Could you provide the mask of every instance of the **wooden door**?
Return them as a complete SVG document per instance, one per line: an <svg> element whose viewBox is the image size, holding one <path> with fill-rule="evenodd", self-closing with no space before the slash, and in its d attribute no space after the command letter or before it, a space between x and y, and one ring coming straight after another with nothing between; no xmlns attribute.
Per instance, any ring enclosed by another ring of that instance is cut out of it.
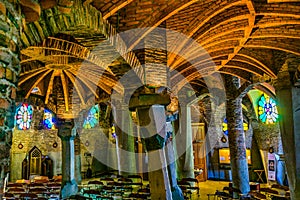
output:
<svg viewBox="0 0 300 200"><path fill-rule="evenodd" d="M205 124L203 123L192 123L193 143L194 166L195 170L195 175L199 182L200 181L206 181L207 179L206 159L206 154L205 147L206 149L205 142Z"/></svg>

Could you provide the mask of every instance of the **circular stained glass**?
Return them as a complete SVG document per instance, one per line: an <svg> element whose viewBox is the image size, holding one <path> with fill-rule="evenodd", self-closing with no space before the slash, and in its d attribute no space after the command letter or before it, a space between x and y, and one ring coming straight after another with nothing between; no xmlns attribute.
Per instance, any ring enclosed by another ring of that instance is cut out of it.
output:
<svg viewBox="0 0 300 200"><path fill-rule="evenodd" d="M228 135L228 124L226 123L228 123L226 118L225 118L222 124L222 128L223 132L227 137ZM243 123L243 127L244 131L247 131L248 129L248 123L244 122Z"/></svg>
<svg viewBox="0 0 300 200"><path fill-rule="evenodd" d="M263 94L259 100L258 105L258 113L260 121L267 124L272 124L278 121L278 113L276 104L275 100L268 96L264 94Z"/></svg>
<svg viewBox="0 0 300 200"><path fill-rule="evenodd" d="M43 123L45 128L48 129L55 129L55 119L53 114L50 110L44 109Z"/></svg>
<svg viewBox="0 0 300 200"><path fill-rule="evenodd" d="M16 125L19 130L28 130L30 127L30 123L31 125L33 111L32 106L31 106L27 104L23 103L17 108L16 113Z"/></svg>
<svg viewBox="0 0 300 200"><path fill-rule="evenodd" d="M95 127L99 122L99 107L100 106L96 105L94 106L90 109L87 117L84 122L83 126L85 129L89 129Z"/></svg>

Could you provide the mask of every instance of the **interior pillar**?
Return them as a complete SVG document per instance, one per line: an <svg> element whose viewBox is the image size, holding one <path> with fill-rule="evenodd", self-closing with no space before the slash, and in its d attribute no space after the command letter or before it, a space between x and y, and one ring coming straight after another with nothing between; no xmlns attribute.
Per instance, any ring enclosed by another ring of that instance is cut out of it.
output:
<svg viewBox="0 0 300 200"><path fill-rule="evenodd" d="M116 128L117 133L119 141L120 159L120 170L122 175L133 174L137 173L136 172L136 168L135 147L135 139L133 135L133 129L131 117L130 112L127 107L129 106L121 105L118 109L116 119L118 128Z"/></svg>
<svg viewBox="0 0 300 200"><path fill-rule="evenodd" d="M181 137L181 138L185 138L185 141L177 140L176 141L177 151L181 152L185 152L180 156L178 160L178 171L179 179L186 178L194 178L194 165L193 152L192 137L191 116L191 109L189 105L181 103L180 112L181 113L180 117L179 134L185 135L185 137Z"/></svg>
<svg viewBox="0 0 300 200"><path fill-rule="evenodd" d="M20 36L22 25L20 11L20 7L14 4L13 1L5 1L0 1L0 16L1 14L0 23L0 65L0 124L0 160L2 165L7 167L2 167L1 174L5 174L9 172L10 164L10 150L12 142L12 129L14 126L15 102L17 85L17 81L19 73L20 67L20 58L19 60L20 53L19 48L20 40ZM0 188L4 187L3 186L3 179L0 180Z"/></svg>
<svg viewBox="0 0 300 200"><path fill-rule="evenodd" d="M226 116L228 123L228 135L230 154L230 162L231 166L233 187L240 190L243 194L247 194L250 190L249 179L248 166L246 154L245 136L243 128L242 98L237 98L237 90L240 86L239 78L227 75L225 76L226 96L227 100L226 101Z"/></svg>
<svg viewBox="0 0 300 200"><path fill-rule="evenodd" d="M80 149L81 142L80 137L77 133L74 141L75 157L75 178L77 183L80 184L82 180L81 173L81 147Z"/></svg>
<svg viewBox="0 0 300 200"><path fill-rule="evenodd" d="M144 140L146 147L148 155L148 168L149 182L151 190L151 199L172 199L170 182L166 164L167 162L165 152L163 148L164 147L165 131L164 123L165 123L164 113L165 111L163 106L159 105L154 105L150 110L150 107L146 108L138 108L137 112L139 119L139 124L141 127L141 136Z"/></svg>
<svg viewBox="0 0 300 200"><path fill-rule="evenodd" d="M168 138L164 128L160 130L158 127L166 127L166 114L164 106L168 105L170 102L170 96L168 95L163 96L159 95L159 89L168 87L170 80L169 68L167 66L167 55L166 28L165 30L166 24L162 23L159 29L155 29L144 38L142 44L144 48L137 52L139 59L143 65L145 81L143 91L139 92L136 97L131 98L131 102L134 102L135 105L131 105L131 109L136 109L139 121L141 137L143 137L148 155L148 168L149 180L151 191L151 199L182 199L183 197L182 193L177 184L176 177L176 173L170 175L166 165L169 161L170 156L174 156L174 151L168 151L168 158L166 158L166 149L163 148ZM175 164L169 166L169 172L176 172ZM167 103L163 101L167 98Z"/></svg>
<svg viewBox="0 0 300 200"><path fill-rule="evenodd" d="M293 77L293 73L289 68L288 64L290 63L286 62L282 70L278 73L276 85L276 94L278 102L278 112L280 115L280 129L283 146L284 154L285 159L289 185L291 197L292 200L300 199L300 153L299 155L300 147L300 98L299 100L300 92L300 88L296 86L296 82L294 82Z"/></svg>
<svg viewBox="0 0 300 200"><path fill-rule="evenodd" d="M76 130L74 127L74 121L72 120L59 120L58 136L61 138L62 144L62 181L61 194L61 198L65 199L66 198L76 194L78 190L77 181L76 183L75 176L75 149L74 140L76 136Z"/></svg>

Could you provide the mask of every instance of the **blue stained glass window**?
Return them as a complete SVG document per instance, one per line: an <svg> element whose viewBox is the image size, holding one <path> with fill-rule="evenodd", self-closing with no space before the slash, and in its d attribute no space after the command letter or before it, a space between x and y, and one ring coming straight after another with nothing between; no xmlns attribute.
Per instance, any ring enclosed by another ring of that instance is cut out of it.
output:
<svg viewBox="0 0 300 200"><path fill-rule="evenodd" d="M28 130L30 127L32 119L33 110L32 106L29 105L25 103L23 103L19 105L16 110L16 117L15 115L16 121L16 125L19 130Z"/></svg>
<svg viewBox="0 0 300 200"><path fill-rule="evenodd" d="M228 122L226 118L224 118L224 120L222 124L222 129L224 134L228 136ZM244 122L243 123L243 127L244 131L247 131L248 129L248 123Z"/></svg>
<svg viewBox="0 0 300 200"><path fill-rule="evenodd" d="M224 134L228 136L228 132L227 119L225 118L222 124L222 129Z"/></svg>
<svg viewBox="0 0 300 200"><path fill-rule="evenodd" d="M95 105L89 110L88 115L84 122L83 126L85 129L89 129L95 127L97 124L98 126L99 120L99 106L97 105Z"/></svg>
<svg viewBox="0 0 300 200"><path fill-rule="evenodd" d="M55 119L54 115L50 110L46 109L44 109L43 123L45 128L48 129L55 129Z"/></svg>
<svg viewBox="0 0 300 200"><path fill-rule="evenodd" d="M277 106L275 100L268 96L264 94L263 94L259 100L258 103L258 115L261 122L268 124L272 124L278 121L278 115Z"/></svg>

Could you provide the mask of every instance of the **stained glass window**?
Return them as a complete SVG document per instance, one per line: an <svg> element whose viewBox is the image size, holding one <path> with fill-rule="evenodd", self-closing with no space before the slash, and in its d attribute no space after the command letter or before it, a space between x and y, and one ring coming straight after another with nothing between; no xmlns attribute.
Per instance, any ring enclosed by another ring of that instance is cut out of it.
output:
<svg viewBox="0 0 300 200"><path fill-rule="evenodd" d="M222 129L224 134L228 136L228 123L226 118L225 118L222 124ZM244 122L243 123L243 127L244 131L247 131L248 129L248 123Z"/></svg>
<svg viewBox="0 0 300 200"><path fill-rule="evenodd" d="M32 106L29 105L25 103L21 103L17 108L16 113L16 125L19 130L27 130L31 127L30 126L32 119L33 110Z"/></svg>
<svg viewBox="0 0 300 200"><path fill-rule="evenodd" d="M88 115L84 122L83 126L85 129L89 129L95 127L99 122L99 107L100 106L96 105L94 106L89 110Z"/></svg>
<svg viewBox="0 0 300 200"><path fill-rule="evenodd" d="M258 113L260 121L267 124L271 124L275 123L278 119L278 115L277 108L275 100L268 96L264 94L260 97L260 98L258 102Z"/></svg>
<svg viewBox="0 0 300 200"><path fill-rule="evenodd" d="M55 129L55 119L54 115L50 110L46 109L44 109L43 123L45 128L48 129Z"/></svg>

